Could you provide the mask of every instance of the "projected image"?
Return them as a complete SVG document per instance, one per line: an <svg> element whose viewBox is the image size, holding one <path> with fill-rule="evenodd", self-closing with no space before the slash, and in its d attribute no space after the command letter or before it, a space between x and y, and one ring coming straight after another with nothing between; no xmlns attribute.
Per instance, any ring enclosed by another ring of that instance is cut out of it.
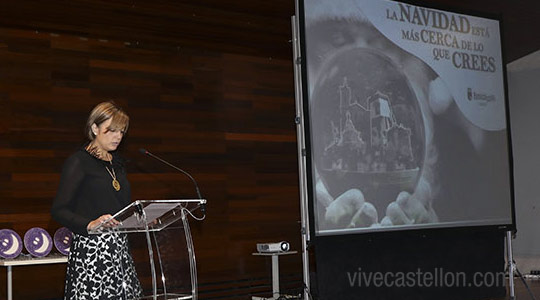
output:
<svg viewBox="0 0 540 300"><path fill-rule="evenodd" d="M306 23L305 33L308 77L311 151L313 175L315 227L317 234L336 234L352 232L422 227L505 224L511 224L511 202L504 104L504 95L495 89L488 91L492 97L475 99L473 92L483 85L469 81L470 71L456 70L463 73L461 80L469 87L462 91L448 86L446 79L447 73L436 70L439 66L430 64L430 60L401 46L384 31L393 30L387 23L384 30L376 26L366 15L365 5L395 5L388 1L337 1L341 4L325 1L305 1ZM502 110L486 113L496 101L503 103ZM475 72L474 77L482 78L484 72ZM389 9L383 6L379 9L387 15ZM472 104L463 105L460 96Z"/></svg>
<svg viewBox="0 0 540 300"><path fill-rule="evenodd" d="M355 193L362 196L355 199L368 198L375 207L372 218L376 212L385 210L400 191L413 191L418 180L423 163L425 143L424 124L417 99L407 79L390 59L376 52L361 48L354 48L339 53L327 63L329 70L323 72L333 73L316 86L312 98L314 103L312 111L313 123L313 130L321 134L314 145L321 153L317 162L319 175L325 179L325 186L334 194L342 194L352 188ZM329 227L341 228L348 225L370 225L377 220L361 220L359 215L352 220L353 224L344 224L348 221L333 208L341 202L337 201L332 204L326 212L325 218Z"/></svg>

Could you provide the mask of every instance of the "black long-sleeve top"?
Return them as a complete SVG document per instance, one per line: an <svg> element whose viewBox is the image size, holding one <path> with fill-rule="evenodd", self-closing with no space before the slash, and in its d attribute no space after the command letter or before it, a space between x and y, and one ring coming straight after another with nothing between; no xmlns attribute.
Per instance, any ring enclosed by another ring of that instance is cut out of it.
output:
<svg viewBox="0 0 540 300"><path fill-rule="evenodd" d="M52 217L61 224L77 234L88 235L87 226L91 221L105 214L109 214L113 215L125 206L129 204L131 200L131 191L122 160L113 152L112 167L121 186L120 191L116 191L112 185L112 178L106 168L106 165L112 172L110 162L104 161L93 156L84 149L80 149L66 160L63 166L60 182L51 210Z"/></svg>

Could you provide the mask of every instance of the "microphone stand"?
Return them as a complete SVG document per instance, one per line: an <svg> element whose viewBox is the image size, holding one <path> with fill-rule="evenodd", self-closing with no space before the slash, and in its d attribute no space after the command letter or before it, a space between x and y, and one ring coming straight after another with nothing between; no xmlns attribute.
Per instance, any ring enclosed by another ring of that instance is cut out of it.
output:
<svg viewBox="0 0 540 300"><path fill-rule="evenodd" d="M199 199L203 199L201 194L197 183L193 177L187 172L180 168L172 164L153 154L145 149L141 148L139 151L144 154L149 156L163 163L187 176L193 183L195 187L196 192ZM200 204L201 213L206 214L206 204Z"/></svg>

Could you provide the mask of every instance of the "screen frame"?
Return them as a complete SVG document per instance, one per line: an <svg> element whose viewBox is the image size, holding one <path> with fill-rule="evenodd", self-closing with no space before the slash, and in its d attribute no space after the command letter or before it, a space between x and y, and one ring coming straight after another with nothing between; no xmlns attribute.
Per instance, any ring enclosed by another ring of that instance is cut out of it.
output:
<svg viewBox="0 0 540 300"><path fill-rule="evenodd" d="M506 59L504 45L503 19L501 14L495 14L465 9L461 9L440 4L414 0L387 0L393 2L406 4L474 17L479 17L497 21L499 26L499 32L503 81L506 130L506 142L508 157L509 182L510 196L511 222L502 224L477 225L465 224L459 224L449 225L448 223L434 224L433 223L422 226L389 227L384 229L355 231L330 234L319 234L315 225L315 190L313 169L312 138L309 92L307 77L307 60L305 14L305 0L297 0L297 13L298 27L301 63L300 69L301 75L302 107L303 123L304 147L305 166L307 190L307 199L309 235L309 241L314 242L320 239L333 239L353 235L369 235L405 231L430 232L444 230L454 230L459 231L465 229L482 231L489 230L509 231L516 232L514 177L510 114L509 109Z"/></svg>

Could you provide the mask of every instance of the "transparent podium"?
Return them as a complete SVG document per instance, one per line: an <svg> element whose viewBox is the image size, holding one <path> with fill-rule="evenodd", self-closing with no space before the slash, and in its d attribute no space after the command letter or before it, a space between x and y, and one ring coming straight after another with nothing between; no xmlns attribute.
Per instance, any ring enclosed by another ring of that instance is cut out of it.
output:
<svg viewBox="0 0 540 300"><path fill-rule="evenodd" d="M184 200L137 200L116 213L112 218L94 229L90 234L112 234L121 235L126 234L129 239L129 245L138 279L142 289L142 295L128 299L188 299L197 300L197 275L195 254L188 220L188 216L201 220L193 215L193 211L199 209L203 210L206 203L206 199L188 199ZM106 225L111 219L116 219L120 223L112 228ZM124 282L123 287L127 289Z"/></svg>

